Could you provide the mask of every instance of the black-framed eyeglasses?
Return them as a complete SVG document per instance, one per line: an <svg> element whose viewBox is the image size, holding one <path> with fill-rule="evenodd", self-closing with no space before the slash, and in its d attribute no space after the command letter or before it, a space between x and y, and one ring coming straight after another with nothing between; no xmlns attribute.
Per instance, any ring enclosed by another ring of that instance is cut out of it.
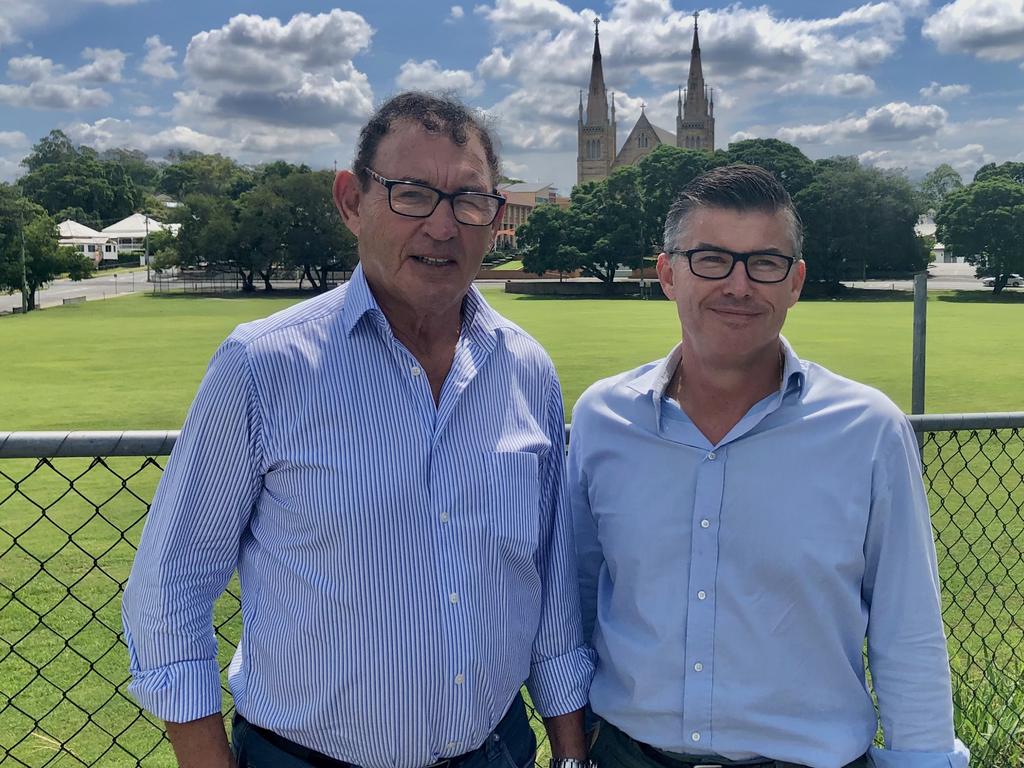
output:
<svg viewBox="0 0 1024 768"><path fill-rule="evenodd" d="M796 258L777 253L765 252L738 253L721 249L712 249L703 248L687 250L671 250L667 252L673 256L686 256L691 272L698 277L713 280L725 279L731 274L737 262L742 262L751 281L761 283L778 283L786 279Z"/></svg>
<svg viewBox="0 0 1024 768"><path fill-rule="evenodd" d="M403 216L418 218L426 218L432 215L439 203L446 199L450 201L456 221L462 224L473 226L488 226L494 222L505 200L501 195L477 192L465 192L447 193L422 183L391 179L382 176L371 169L365 168L368 175L387 189L389 205L392 211Z"/></svg>

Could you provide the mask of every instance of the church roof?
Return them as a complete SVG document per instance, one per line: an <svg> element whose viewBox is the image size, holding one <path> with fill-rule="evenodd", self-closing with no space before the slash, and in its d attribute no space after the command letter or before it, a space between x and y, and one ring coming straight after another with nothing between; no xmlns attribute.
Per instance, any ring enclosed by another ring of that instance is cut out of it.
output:
<svg viewBox="0 0 1024 768"><path fill-rule="evenodd" d="M665 129L659 127L653 124L650 125L662 143L674 146L676 139L675 134Z"/></svg>

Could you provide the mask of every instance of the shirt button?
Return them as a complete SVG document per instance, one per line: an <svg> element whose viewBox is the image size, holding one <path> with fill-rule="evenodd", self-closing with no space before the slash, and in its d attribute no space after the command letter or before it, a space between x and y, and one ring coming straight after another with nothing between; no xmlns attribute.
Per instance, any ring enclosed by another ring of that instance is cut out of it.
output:
<svg viewBox="0 0 1024 768"><path fill-rule="evenodd" d="M461 685L463 684L465 679L463 674L461 673L460 673L455 676L454 681L456 685Z"/></svg>
<svg viewBox="0 0 1024 768"><path fill-rule="evenodd" d="M700 672L703 670L703 666L701 662L696 662L693 667L696 672Z"/></svg>
<svg viewBox="0 0 1024 768"><path fill-rule="evenodd" d="M706 592L702 590L701 590L697 592L697 596L699 600L703 600L706 599Z"/></svg>
<svg viewBox="0 0 1024 768"><path fill-rule="evenodd" d="M707 459L711 461L714 461L717 457L716 453L714 451L707 453Z"/></svg>
<svg viewBox="0 0 1024 768"><path fill-rule="evenodd" d="M416 366L411 366L410 371L411 375L415 377L419 376L421 374L421 370L420 367Z"/></svg>
<svg viewBox="0 0 1024 768"><path fill-rule="evenodd" d="M444 523L448 523L450 519L450 516L448 512L442 512L439 517L441 522Z"/></svg>
<svg viewBox="0 0 1024 768"><path fill-rule="evenodd" d="M457 593L453 592L449 594L449 598L451 604L456 604L459 602L459 597Z"/></svg>
<svg viewBox="0 0 1024 768"><path fill-rule="evenodd" d="M695 742L699 742L701 737L700 733L695 731L691 735L691 739Z"/></svg>
<svg viewBox="0 0 1024 768"><path fill-rule="evenodd" d="M710 521L707 519L703 519L700 523L701 527L707 529L710 525Z"/></svg>

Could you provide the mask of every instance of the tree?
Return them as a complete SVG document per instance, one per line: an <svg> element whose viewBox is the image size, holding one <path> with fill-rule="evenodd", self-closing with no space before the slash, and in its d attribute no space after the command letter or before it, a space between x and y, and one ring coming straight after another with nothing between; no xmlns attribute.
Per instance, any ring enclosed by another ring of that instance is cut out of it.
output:
<svg viewBox="0 0 1024 768"><path fill-rule="evenodd" d="M620 264L633 268L640 267L647 249L642 230L644 212L639 186L640 171L635 165L618 168L607 178L599 182L589 182L574 188L568 213L566 240L567 246L576 249L574 259L583 275L596 277L610 287Z"/></svg>
<svg viewBox="0 0 1024 768"><path fill-rule="evenodd" d="M1024 190L1024 185L1000 174L986 174L981 181L976 181L947 197L936 217L937 235L950 253L965 257L968 262L977 266L977 275L995 277L994 293L1001 293L1010 274L1024 272Z"/></svg>
<svg viewBox="0 0 1024 768"><path fill-rule="evenodd" d="M243 278L244 290L252 290L254 271L264 282L265 290L273 290L271 281L275 267L281 263L284 245L291 225L291 207L286 199L280 195L272 184L264 183L242 194L238 202L238 224L237 251L234 257L236 267Z"/></svg>
<svg viewBox="0 0 1024 768"><path fill-rule="evenodd" d="M667 145L660 145L638 162L638 185L643 205L643 238L645 250L650 251L661 245L667 212L684 186L709 168L710 157L707 153L695 150L683 149Z"/></svg>
<svg viewBox="0 0 1024 768"><path fill-rule="evenodd" d="M235 271L234 259L237 236L235 201L222 197L196 193L186 197L180 213L182 225L177 237L177 244L181 267L196 269L200 268L224 271Z"/></svg>
<svg viewBox="0 0 1024 768"><path fill-rule="evenodd" d="M280 181L275 190L288 202L291 212L291 222L285 240L287 263L297 269L313 288L319 291L326 290L329 271L353 269L357 261L356 239L344 225L333 204L332 189L334 175L330 170L305 173L295 173Z"/></svg>
<svg viewBox="0 0 1024 768"><path fill-rule="evenodd" d="M974 180L975 182L987 180L994 177L1001 177L1009 179L1018 184L1024 184L1024 162L1011 162L1013 161L1000 164L991 163L984 165L975 173Z"/></svg>
<svg viewBox="0 0 1024 768"><path fill-rule="evenodd" d="M856 157L837 157L815 162L812 181L798 193L794 200L805 226L805 253L809 279L834 283L847 279L917 271L925 267L928 256L914 229L920 213L920 201L913 187L900 173L861 166Z"/></svg>
<svg viewBox="0 0 1024 768"><path fill-rule="evenodd" d="M731 143L725 153L725 157L728 163L745 163L761 167L771 171L793 197L812 181L814 165L798 147L777 139L749 139Z"/></svg>
<svg viewBox="0 0 1024 768"><path fill-rule="evenodd" d="M919 185L918 189L921 199L922 207L926 210L938 211L946 197L953 192L963 187L963 182L960 174L947 163L943 163L926 175Z"/></svg>
<svg viewBox="0 0 1024 768"><path fill-rule="evenodd" d="M24 198L15 187L0 183L0 289L9 292L24 291L28 311L36 309L36 294L41 287L66 272L72 280L80 280L90 276L93 270L93 262L73 249L59 247L55 223L41 207Z"/></svg>
<svg viewBox="0 0 1024 768"><path fill-rule="evenodd" d="M578 250L569 244L566 239L570 216L569 212L555 205L545 204L535 207L529 218L516 232L516 241L522 253L523 270L539 275L550 270L562 274L573 271L578 268Z"/></svg>
<svg viewBox="0 0 1024 768"><path fill-rule="evenodd" d="M241 166L233 159L217 154L190 153L179 157L162 170L159 185L160 190L180 201L191 194L220 195L235 199L255 184L255 175L252 170Z"/></svg>
<svg viewBox="0 0 1024 768"><path fill-rule="evenodd" d="M101 162L94 151L87 147L75 147L61 131L54 131L34 145L32 152L21 162L29 171L17 182L25 196L43 207L51 216L70 211L80 213L79 222L98 229L132 214L140 200L133 181L119 162Z"/></svg>

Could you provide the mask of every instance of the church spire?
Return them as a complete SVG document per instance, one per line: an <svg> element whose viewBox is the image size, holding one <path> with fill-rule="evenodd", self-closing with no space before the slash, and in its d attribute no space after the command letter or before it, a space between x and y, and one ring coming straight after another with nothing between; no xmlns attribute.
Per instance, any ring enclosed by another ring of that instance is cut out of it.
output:
<svg viewBox="0 0 1024 768"><path fill-rule="evenodd" d="M608 102L603 73L603 67L599 39L599 18L594 18L594 24L595 28L592 61L592 66L587 106L587 124L593 126L608 125Z"/></svg>
<svg viewBox="0 0 1024 768"><path fill-rule="evenodd" d="M699 42L698 22L699 12L694 12L694 25L690 66L687 85L687 91L685 113L685 120L696 119L707 114L708 110L707 91L702 70L701 53Z"/></svg>

